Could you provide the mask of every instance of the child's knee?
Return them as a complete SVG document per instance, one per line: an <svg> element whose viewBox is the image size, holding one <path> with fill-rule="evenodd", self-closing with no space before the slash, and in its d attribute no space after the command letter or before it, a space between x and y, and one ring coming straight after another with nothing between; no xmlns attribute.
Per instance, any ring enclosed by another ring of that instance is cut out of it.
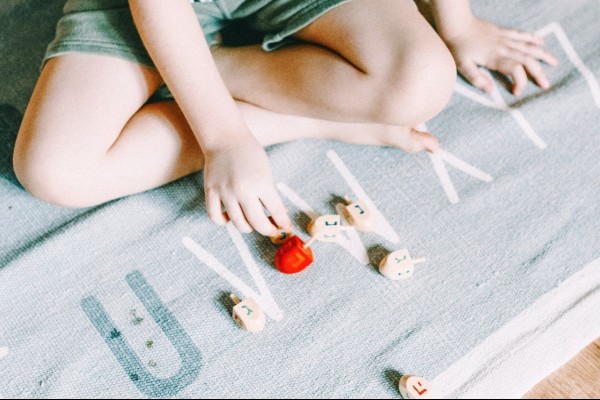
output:
<svg viewBox="0 0 600 400"><path fill-rule="evenodd" d="M417 122L424 122L434 117L444 109L450 100L452 96L456 82L457 74L456 64L452 55L440 38L435 45L431 45L426 49L428 56L424 57L430 61L418 67L413 71L420 81L412 89L415 98L415 102L418 106L415 112ZM420 58L420 53L415 56Z"/></svg>
<svg viewBox="0 0 600 400"><path fill-rule="evenodd" d="M455 84L457 75L455 62L451 54L441 39L436 37L418 45L398 55L392 65L385 67L381 89L380 107L378 113L383 123L407 126L413 126L431 119L443 110L451 98Z"/></svg>
<svg viewBox="0 0 600 400"><path fill-rule="evenodd" d="M94 205L94 201L87 196L86 191L79 183L81 179L81 171L72 157L66 151L62 154L52 153L50 149L42 155L24 141L18 141L14 151L13 160L14 171L17 178L26 191L32 196L42 201L59 206L71 208L81 208Z"/></svg>

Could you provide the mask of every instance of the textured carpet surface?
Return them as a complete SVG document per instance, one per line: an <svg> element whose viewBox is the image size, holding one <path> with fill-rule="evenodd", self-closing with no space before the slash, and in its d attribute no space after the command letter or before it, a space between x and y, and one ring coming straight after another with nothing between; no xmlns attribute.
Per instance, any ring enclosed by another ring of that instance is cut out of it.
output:
<svg viewBox="0 0 600 400"><path fill-rule="evenodd" d="M272 267L276 247L264 238L214 226L204 212L201 173L159 189L88 210L63 210L31 199L16 182L10 157L20 120L36 80L45 46L51 39L62 2L6 1L0 7L0 255L0 397L126 397L391 397L398 396L397 383L401 374L417 374L432 381L441 397L521 396L600 335L600 203L600 129L600 24L600 6L596 0L554 1L507 0L499 11L497 1L475 1L475 13L502 25L536 31L545 36L548 48L562 60L560 66L548 72L554 88L544 94L531 85L520 99L510 96L501 78L493 96L483 95L459 80L448 109L427 124L440 138L444 149L439 155L407 155L392 149L366 148L330 142L304 141L269 148L269 155L280 190L297 223L298 234L306 239L305 227L314 213L331 214L344 194L366 201L377 217L377 230L371 234L347 233L335 244L315 244L316 263L299 276L284 276ZM388 252L403 248L428 259L408 282L392 283L374 269ZM229 293L255 298L268 316L265 331L258 335L245 334L231 319Z"/></svg>

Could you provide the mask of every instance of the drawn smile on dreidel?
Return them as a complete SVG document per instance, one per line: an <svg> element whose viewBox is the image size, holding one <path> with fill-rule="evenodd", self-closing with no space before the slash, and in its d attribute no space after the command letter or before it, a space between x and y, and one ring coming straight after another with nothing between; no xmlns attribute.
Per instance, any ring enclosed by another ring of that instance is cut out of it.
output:
<svg viewBox="0 0 600 400"><path fill-rule="evenodd" d="M406 280L412 277L415 272L415 265L421 263L428 261L424 258L412 259L407 249L403 249L394 252L385 257L381 262L379 268L380 273L392 280Z"/></svg>
<svg viewBox="0 0 600 400"><path fill-rule="evenodd" d="M318 217L309 224L307 229L311 236L311 241L317 240L323 242L336 242L339 235L344 228L341 223L341 217L338 215L324 215Z"/></svg>
<svg viewBox="0 0 600 400"><path fill-rule="evenodd" d="M429 382L423 378L417 376L407 375L402 377L399 383L399 388L401 395L404 399L428 399L433 398L432 388Z"/></svg>

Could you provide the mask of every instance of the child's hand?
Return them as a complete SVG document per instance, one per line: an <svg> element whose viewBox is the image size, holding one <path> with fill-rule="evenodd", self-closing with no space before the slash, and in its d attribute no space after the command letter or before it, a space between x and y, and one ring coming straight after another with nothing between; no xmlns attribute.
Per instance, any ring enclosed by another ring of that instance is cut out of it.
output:
<svg viewBox="0 0 600 400"><path fill-rule="evenodd" d="M544 40L531 33L505 29L488 22L475 18L458 34L444 39L454 57L457 64L458 71L475 86L488 93L493 90L493 81L478 69L479 65L502 73L511 77L513 82L513 94L519 95L523 92L528 80L528 75L535 81L538 86L545 90L550 88L550 84L546 74L541 65L540 60L552 66L558 65L558 60L543 48Z"/></svg>
<svg viewBox="0 0 600 400"><path fill-rule="evenodd" d="M247 138L226 145L205 155L205 182L206 204L207 211L212 221L219 225L227 224L227 216L222 212L221 203L225 206L228 217L241 232L248 233L254 229L265 236L276 236L279 232L278 228L289 229L292 225L286 210L280 197L274 186L269 162L265 151L250 133ZM265 214L263 207L268 210L278 227L274 226Z"/></svg>

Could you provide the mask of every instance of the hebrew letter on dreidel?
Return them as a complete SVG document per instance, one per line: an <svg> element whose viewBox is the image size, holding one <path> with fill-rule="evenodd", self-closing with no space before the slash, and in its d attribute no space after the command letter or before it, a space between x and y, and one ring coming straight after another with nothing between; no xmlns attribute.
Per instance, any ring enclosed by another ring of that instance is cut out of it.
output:
<svg viewBox="0 0 600 400"><path fill-rule="evenodd" d="M375 227L375 223L374 218L371 212L368 207L363 201L352 202L348 197L344 197L347 204L345 207L345 211L346 217L349 223L357 230L363 232L372 232Z"/></svg>
<svg viewBox="0 0 600 400"><path fill-rule="evenodd" d="M236 304L233 309L232 314L233 319L246 331L254 333L258 333L264 330L266 319L265 315L259 305L251 298L245 299L244 301L240 301L236 296L232 294L231 298L234 302Z"/></svg>

